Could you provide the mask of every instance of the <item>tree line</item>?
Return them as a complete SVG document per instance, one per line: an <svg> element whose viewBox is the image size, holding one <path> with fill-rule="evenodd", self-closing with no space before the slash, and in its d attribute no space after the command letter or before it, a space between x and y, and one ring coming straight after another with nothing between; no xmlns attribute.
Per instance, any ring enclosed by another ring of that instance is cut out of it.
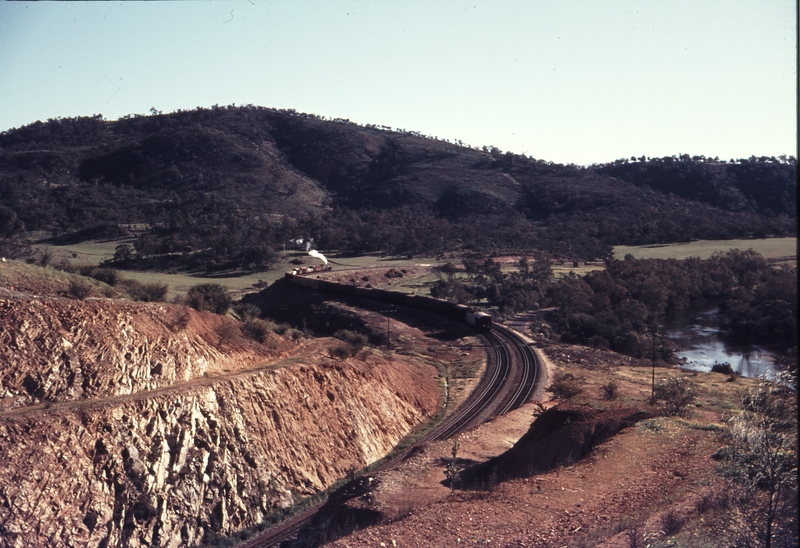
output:
<svg viewBox="0 0 800 548"><path fill-rule="evenodd" d="M5 248L25 251L18 244L28 231L49 233L53 243L71 243L91 239L134 238L133 250L113 265L122 268L182 268L196 271L268 269L286 240L313 237L320 248L348 253L375 252L402 255L436 254L448 250L483 254L543 252L584 260L609 257L613 245L643 245L700 239L751 238L796 235L796 163L794 158L751 158L727 163L689 156L619 161L585 168L547 162L489 147L478 150L416 135L293 112L253 107L217 107L149 116L134 115L111 123L100 116L39 122L0 134L0 237Z"/></svg>
<svg viewBox="0 0 800 548"><path fill-rule="evenodd" d="M559 279L552 278L550 264L545 257L521 260L514 271L506 271L494 260L466 260L460 269L450 264L437 268L441 279L432 286L432 295L464 303L482 301L498 308L501 316L528 310L551 309L536 329L567 342L608 348L637 357L649 355L652 350L652 330L655 325L690 310L711 306L719 306L720 327L730 336L741 342L779 345L788 348L797 346L797 272L795 267L773 267L759 254L753 251L732 250L726 253L718 253L707 259L636 259L629 255L622 260L608 259L604 268L579 277L573 273ZM672 355L667 341L658 341L657 350L665 360Z"/></svg>

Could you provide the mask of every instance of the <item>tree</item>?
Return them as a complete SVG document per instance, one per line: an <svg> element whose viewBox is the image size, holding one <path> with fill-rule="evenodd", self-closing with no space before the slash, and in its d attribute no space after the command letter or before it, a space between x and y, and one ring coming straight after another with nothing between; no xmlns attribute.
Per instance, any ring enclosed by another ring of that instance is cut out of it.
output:
<svg viewBox="0 0 800 548"><path fill-rule="evenodd" d="M120 244L115 247L115 252L113 258L113 262L124 262L129 260L133 258L135 251L133 247L129 244Z"/></svg>
<svg viewBox="0 0 800 548"><path fill-rule="evenodd" d="M222 285L211 283L194 286L190 289L187 295L189 305L199 311L211 311L220 314L225 314L230 307L232 302L230 297Z"/></svg>
<svg viewBox="0 0 800 548"><path fill-rule="evenodd" d="M728 422L727 436L729 445L720 452L722 474L738 487L739 501L743 515L747 515L744 525L767 548L776 545L790 545L797 540L797 404L796 381L788 374L782 373L773 379L762 379L756 388L743 397L743 411Z"/></svg>
<svg viewBox="0 0 800 548"><path fill-rule="evenodd" d="M458 452L460 445L459 437L455 437L453 440L451 455L452 453L452 458L448 464L445 471L445 475L450 484L451 494L454 492L456 484L460 478L460 471L458 465Z"/></svg>
<svg viewBox="0 0 800 548"><path fill-rule="evenodd" d="M25 226L12 209L0 204L0 253L3 257L16 258L30 253L30 242L22 241L17 237L24 231Z"/></svg>

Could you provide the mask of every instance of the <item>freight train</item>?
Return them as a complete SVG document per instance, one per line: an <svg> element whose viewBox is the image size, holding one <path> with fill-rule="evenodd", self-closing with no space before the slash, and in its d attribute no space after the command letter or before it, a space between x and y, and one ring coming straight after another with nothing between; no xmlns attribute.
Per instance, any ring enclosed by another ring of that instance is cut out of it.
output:
<svg viewBox="0 0 800 548"><path fill-rule="evenodd" d="M332 269L331 265L324 264L320 265L296 268L286 273L287 277L307 274L319 272L329 271Z"/></svg>
<svg viewBox="0 0 800 548"><path fill-rule="evenodd" d="M481 331L489 331L492 326L492 316L484 312L476 311L464 305L430 297L415 295L380 289L341 284L318 278L308 277L307 274L331 270L330 265L318 265L314 267L304 267L286 272L285 277L288 282L299 285L316 289L340 293L427 310L465 322Z"/></svg>

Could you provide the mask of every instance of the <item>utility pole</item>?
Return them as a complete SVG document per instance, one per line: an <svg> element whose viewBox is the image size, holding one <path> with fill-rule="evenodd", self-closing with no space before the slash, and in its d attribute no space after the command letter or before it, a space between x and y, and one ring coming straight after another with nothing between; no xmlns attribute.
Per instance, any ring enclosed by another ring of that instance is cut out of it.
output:
<svg viewBox="0 0 800 548"><path fill-rule="evenodd" d="M390 333L390 317L388 314L397 310L393 308L388 309L383 309L379 311L386 314L387 322L387 341L386 343L387 351L391 350Z"/></svg>
<svg viewBox="0 0 800 548"><path fill-rule="evenodd" d="M652 369L651 392L651 402L654 398L655 378L656 347L656 342L657 332L658 326L654 316L652 328L653 343L652 354Z"/></svg>

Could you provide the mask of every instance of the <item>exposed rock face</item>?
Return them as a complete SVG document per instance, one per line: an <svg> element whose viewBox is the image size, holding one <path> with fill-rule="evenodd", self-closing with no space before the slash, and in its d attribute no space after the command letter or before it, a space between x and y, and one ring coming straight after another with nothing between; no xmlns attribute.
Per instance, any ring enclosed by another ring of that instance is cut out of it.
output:
<svg viewBox="0 0 800 548"><path fill-rule="evenodd" d="M243 368L277 357L279 353L240 339L236 345L220 344L220 327L230 320L178 306L101 300L89 301L21 296L14 298L0 298L0 397L0 409L30 404L38 400L57 401L128 394L170 386L179 381L187 381L210 372Z"/></svg>
<svg viewBox="0 0 800 548"><path fill-rule="evenodd" d="M323 346L311 341L300 345L278 338L265 346L242 340L233 345L219 341L213 328L228 320L192 310L187 327L179 332L170 329L172 318L183 312L176 307L99 301L87 303L57 299L13 299L1 301L0 362L0 447L0 546L181 546L196 543L210 532L229 533L258 523L270 511L291 505L295 496L313 493L384 455L401 437L438 408L439 395L433 367L412 361L383 362L372 353L359 360L336 362L322 356ZM290 365L269 368L263 362L284 357L291 351L303 356Z"/></svg>

